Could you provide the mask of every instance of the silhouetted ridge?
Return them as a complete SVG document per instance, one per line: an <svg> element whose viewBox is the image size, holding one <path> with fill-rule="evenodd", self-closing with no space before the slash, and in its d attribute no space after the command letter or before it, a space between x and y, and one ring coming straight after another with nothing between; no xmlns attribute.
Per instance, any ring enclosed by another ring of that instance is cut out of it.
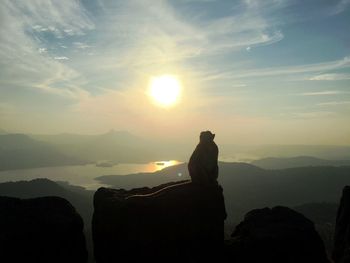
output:
<svg viewBox="0 0 350 263"><path fill-rule="evenodd" d="M94 197L93 234L95 258L98 263L119 261L126 262L133 262L137 260L148 260L160 262L188 260L195 260L215 255L215 257L222 255L222 251L224 232L224 222L226 215L221 186L200 187L188 182L170 183L153 188L141 188L128 191L103 188L98 189Z"/></svg>
<svg viewBox="0 0 350 263"><path fill-rule="evenodd" d="M28 262L45 263L49 262L56 263L68 262L75 263L86 262L87 258L85 239L83 232L83 223L82 219L71 204L63 198L55 197L44 197L32 199L22 199L0 196L0 262Z"/></svg>
<svg viewBox="0 0 350 263"><path fill-rule="evenodd" d="M273 263L289 262L290 263L309 263L313 262L322 263L329 263L322 240L316 231L312 222L301 214L293 210L286 207L276 207L271 208L256 209L251 211L246 214L244 220L236 227L226 248L226 255L229 262L250 263L266 262Z"/></svg>
<svg viewBox="0 0 350 263"><path fill-rule="evenodd" d="M23 181L0 183L0 196L7 196L21 198L32 198L50 196L57 196L65 199L69 201L77 210L84 219L88 225L90 223L92 215L92 201L93 191L88 191L81 187L73 186L63 182L54 182L48 179L44 178L40 178L29 181Z"/></svg>
<svg viewBox="0 0 350 263"><path fill-rule="evenodd" d="M22 198L40 197L45 196L61 196L67 191L56 183L48 179L44 178L37 178L39 179L34 179L30 181L22 181L10 182L0 183L0 195L8 196L12 196Z"/></svg>

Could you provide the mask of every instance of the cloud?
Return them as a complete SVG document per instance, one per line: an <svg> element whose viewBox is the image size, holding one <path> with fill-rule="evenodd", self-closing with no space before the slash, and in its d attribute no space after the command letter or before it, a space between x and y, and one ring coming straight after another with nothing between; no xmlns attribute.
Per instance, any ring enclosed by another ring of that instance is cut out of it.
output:
<svg viewBox="0 0 350 263"><path fill-rule="evenodd" d="M40 53L46 53L47 52L47 48L39 48L38 51Z"/></svg>
<svg viewBox="0 0 350 263"><path fill-rule="evenodd" d="M311 80L321 81L323 80L327 81L344 80L349 80L350 78L350 74L345 74L347 73L342 74L338 73L331 73L327 74L322 74L314 76L308 79Z"/></svg>
<svg viewBox="0 0 350 263"><path fill-rule="evenodd" d="M173 1L148 1L144 0L116 1L107 1L99 0L98 4L103 8L102 12L95 16L93 12L89 13L81 1L53 1L45 0L16 2L4 0L1 4L1 21L0 34L8 37L0 39L0 48L1 84L28 87L53 94L79 99L100 88L128 89L133 80L145 79L155 72L168 71L183 72L192 76L201 71L202 80L219 78L234 79L308 73L317 73L334 69L344 68L350 66L350 58L315 64L273 68L242 70L242 62L237 68L223 71L211 65L210 56L231 55L239 51L252 51L256 46L270 45L284 39L280 18L273 12L289 4L287 0L247 1L238 1L236 12L227 12L221 17L198 13L197 9L188 9L186 14L179 11ZM208 65L207 70L198 69L191 65L192 60L200 60L199 66Z"/></svg>
<svg viewBox="0 0 350 263"><path fill-rule="evenodd" d="M1 20L0 35L5 37L0 37L0 85L8 87L30 88L58 95L67 96L70 98L77 98L84 92L79 86L82 82L80 73L60 62L69 58L61 54L51 54L51 50L55 50L49 44L48 40L44 38L44 34L50 33L55 37L63 37L74 34L79 35L83 34L88 30L92 30L94 25L88 17L86 12L79 1L48 1L44 0L32 1L9 1L5 0L0 2L0 14Z"/></svg>
<svg viewBox="0 0 350 263"><path fill-rule="evenodd" d="M79 1L71 1L67 0L59 1L46 0L28 1L12 1L4 0L3 5L8 12L12 15L16 16L27 29L31 28L36 32L51 32L57 37L62 37L65 35L80 35L84 34L84 31L94 29L94 24L89 17L87 13Z"/></svg>
<svg viewBox="0 0 350 263"><path fill-rule="evenodd" d="M312 64L308 64L293 66L285 66L272 68L268 68L248 70L239 70L235 69L231 70L227 70L219 73L214 72L206 72L206 78L215 79L235 79L259 77L269 77L287 75L294 75L324 71L329 71L339 69L350 68L350 57L345 57L342 59L319 63Z"/></svg>
<svg viewBox="0 0 350 263"><path fill-rule="evenodd" d="M330 14L331 15L337 15L345 11L350 5L350 0L341 0L331 9Z"/></svg>
<svg viewBox="0 0 350 263"><path fill-rule="evenodd" d="M286 0L267 0L263 1L259 0L243 0L243 3L249 8L253 8L257 9L268 8L268 9L280 7L283 5L287 4L289 2Z"/></svg>
<svg viewBox="0 0 350 263"><path fill-rule="evenodd" d="M321 106L332 106L345 105L349 105L350 103L350 101L331 101L329 102L319 103L316 105Z"/></svg>
<svg viewBox="0 0 350 263"><path fill-rule="evenodd" d="M58 56L53 58L56 60L69 60L69 58L64 56Z"/></svg>
<svg viewBox="0 0 350 263"><path fill-rule="evenodd" d="M333 116L337 113L333 112L327 111L315 111L313 112L303 112L295 113L292 115L296 118L307 119L315 119L326 118L332 116Z"/></svg>
<svg viewBox="0 0 350 263"><path fill-rule="evenodd" d="M240 14L224 17L209 21L208 24L203 27L204 31L203 33L208 43L206 50L214 52L218 52L239 50L243 50L248 47L251 48L255 46L268 45L281 41L284 37L283 33L277 29L275 24L265 17L265 15L256 10L252 10L248 9L241 13Z"/></svg>
<svg viewBox="0 0 350 263"><path fill-rule="evenodd" d="M91 48L92 46L89 45L85 43L79 42L74 42L73 44L76 48L81 49Z"/></svg>
<svg viewBox="0 0 350 263"><path fill-rule="evenodd" d="M343 93L344 92L336 91L320 91L316 92L311 92L301 93L297 95L306 96L318 96L331 95L335 95Z"/></svg>
<svg viewBox="0 0 350 263"><path fill-rule="evenodd" d="M99 49L99 56L103 62L103 67L139 67L160 64L180 63L192 58L205 58L213 55L230 53L245 50L248 46L252 48L256 46L273 44L284 38L283 34L276 23L268 16L258 10L243 9L235 14L217 17L198 15L198 9L187 8L189 13L185 15L178 11L176 6L169 1L138 1L130 0L114 4L110 2L102 2L106 10L104 20L109 22L99 33L99 37L93 45L95 49ZM118 54L117 64L115 58L109 54Z"/></svg>

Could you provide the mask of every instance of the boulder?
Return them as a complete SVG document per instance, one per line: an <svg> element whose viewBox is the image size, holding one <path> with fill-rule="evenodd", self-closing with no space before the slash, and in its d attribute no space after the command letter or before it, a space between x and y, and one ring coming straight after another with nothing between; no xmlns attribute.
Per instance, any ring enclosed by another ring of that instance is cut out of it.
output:
<svg viewBox="0 0 350 263"><path fill-rule="evenodd" d="M271 209L270 208L256 209L251 211L246 214L244 219L236 228L231 236L231 240L227 242L225 254L228 261L232 262L247 263L263 262L276 263L286 262L291 263L308 263L312 262L323 263L329 263L322 240L316 231L313 222L308 219L301 214L293 210L286 207L277 206Z"/></svg>
<svg viewBox="0 0 350 263"><path fill-rule="evenodd" d="M67 200L57 197L44 197L29 199L21 199L17 198L0 196L0 262L28 262L45 263L49 262L56 263L67 262L78 263L86 262L87 258L87 253L84 234L83 233L83 223L82 219L71 204Z"/></svg>
<svg viewBox="0 0 350 263"><path fill-rule="evenodd" d="M350 186L345 186L342 195L340 203L337 214L335 231L334 240L334 247L332 257L335 263L350 263Z"/></svg>
<svg viewBox="0 0 350 263"><path fill-rule="evenodd" d="M215 185L206 187L195 185L187 181L162 185L152 188L139 188L128 191L103 188L98 189L94 197L94 212L92 225L94 245L94 251L96 262L132 262L142 260L155 262L195 261L212 256L222 255L222 251L224 235L224 221L226 217L222 187Z"/></svg>

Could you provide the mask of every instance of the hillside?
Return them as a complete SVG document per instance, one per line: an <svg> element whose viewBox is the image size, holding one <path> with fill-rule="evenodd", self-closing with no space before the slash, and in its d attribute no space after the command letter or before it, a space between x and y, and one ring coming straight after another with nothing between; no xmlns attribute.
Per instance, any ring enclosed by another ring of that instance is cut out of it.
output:
<svg viewBox="0 0 350 263"><path fill-rule="evenodd" d="M88 163L80 158L72 157L62 153L54 147L46 143L35 140L23 134L6 134L4 135L0 135L0 170L5 170L29 168L52 166L81 164Z"/></svg>

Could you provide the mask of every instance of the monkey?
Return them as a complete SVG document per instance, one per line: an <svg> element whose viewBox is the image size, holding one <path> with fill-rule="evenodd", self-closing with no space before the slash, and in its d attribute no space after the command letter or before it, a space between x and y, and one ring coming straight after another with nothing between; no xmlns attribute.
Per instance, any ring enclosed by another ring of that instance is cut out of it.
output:
<svg viewBox="0 0 350 263"><path fill-rule="evenodd" d="M188 168L192 183L204 185L217 185L218 173L219 173L218 164L218 147L214 141L215 134L213 134L209 131L202 131L200 134L200 141L191 156L188 164Z"/></svg>

